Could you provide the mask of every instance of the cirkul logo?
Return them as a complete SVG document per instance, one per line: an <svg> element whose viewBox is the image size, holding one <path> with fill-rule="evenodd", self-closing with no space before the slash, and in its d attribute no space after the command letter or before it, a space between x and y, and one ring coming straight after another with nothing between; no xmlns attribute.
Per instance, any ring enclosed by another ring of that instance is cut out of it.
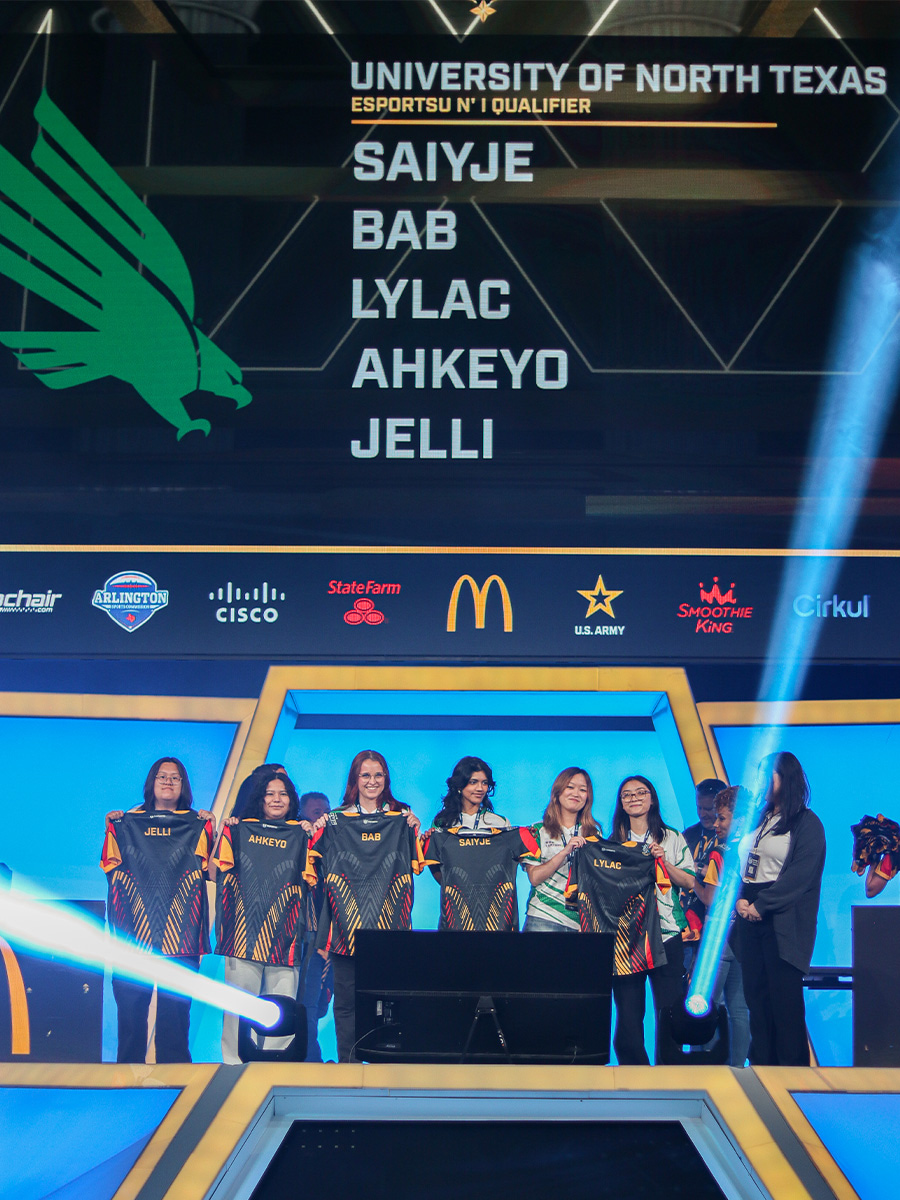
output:
<svg viewBox="0 0 900 1200"><path fill-rule="evenodd" d="M841 600L837 594L824 600L820 595L801 594L793 600L793 613L802 618L811 617L824 618L833 617L868 618L870 595L866 594L854 604L848 600Z"/></svg>

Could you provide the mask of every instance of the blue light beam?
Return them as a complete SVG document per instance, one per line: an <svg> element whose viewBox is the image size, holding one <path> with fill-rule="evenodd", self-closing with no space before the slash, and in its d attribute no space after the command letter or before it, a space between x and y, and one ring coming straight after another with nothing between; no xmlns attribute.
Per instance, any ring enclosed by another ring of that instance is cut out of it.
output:
<svg viewBox="0 0 900 1200"><path fill-rule="evenodd" d="M842 564L842 549L850 539L868 483L872 460L877 454L895 400L900 372L900 214L894 209L877 214L856 252L845 280L829 356L829 374L821 400L791 542L792 555L786 559L779 599L775 609L758 701L766 704L767 725L758 724L742 773L754 799L735 807L734 828L748 830L756 827L764 798L755 786L757 763L780 748L783 727L802 688L822 623L798 618L793 609L797 597L830 599ZM740 885L741 865L735 843L726 850L721 881L706 920L686 1008L691 1012L712 1001L716 978Z"/></svg>
<svg viewBox="0 0 900 1200"><path fill-rule="evenodd" d="M178 964L176 960L148 952L118 935L110 936L101 922L88 915L77 912L58 901L37 899L19 884L8 891L0 891L0 933L15 945L39 953L43 952L75 963L93 966L101 970L107 965L120 975L204 1002L216 1008L242 1016L268 1028L277 1024L282 1016L277 1005L213 979L208 979Z"/></svg>

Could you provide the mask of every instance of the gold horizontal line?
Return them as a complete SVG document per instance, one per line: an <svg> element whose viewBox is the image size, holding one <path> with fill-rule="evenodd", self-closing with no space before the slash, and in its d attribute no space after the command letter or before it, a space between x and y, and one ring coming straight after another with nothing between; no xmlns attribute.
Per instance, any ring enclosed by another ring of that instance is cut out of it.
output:
<svg viewBox="0 0 900 1200"><path fill-rule="evenodd" d="M528 119L469 119L465 118L407 119L381 119L376 123L380 126L438 126L442 125L463 126L533 126L537 124L548 126L659 128L684 128L697 129L704 128L727 129L777 129L777 122L712 121L708 120L614 120L604 119L590 120L544 119L538 114ZM351 125L373 125L371 117L367 119L351 119Z"/></svg>
<svg viewBox="0 0 900 1200"><path fill-rule="evenodd" d="M416 546L314 545L280 546L240 545L89 544L67 545L9 544L0 546L0 553L112 553L135 556L147 553L200 554L268 554L279 555L302 554L443 555L473 554L478 555L626 556L757 557L867 558L900 558L900 549L812 549L732 547L523 547L483 546Z"/></svg>

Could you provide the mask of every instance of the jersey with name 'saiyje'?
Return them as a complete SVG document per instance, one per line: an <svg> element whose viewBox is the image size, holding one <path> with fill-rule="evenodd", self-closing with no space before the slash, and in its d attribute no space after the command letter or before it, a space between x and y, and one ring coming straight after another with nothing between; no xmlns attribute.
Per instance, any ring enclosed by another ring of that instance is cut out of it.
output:
<svg viewBox="0 0 900 1200"><path fill-rule="evenodd" d="M505 829L434 829L424 847L425 865L441 870L440 930L469 931L515 931L519 928L515 880L518 863L525 857L539 855L539 849L529 829L516 827Z"/></svg>
<svg viewBox="0 0 900 1200"><path fill-rule="evenodd" d="M358 929L408 930L410 926L413 897L413 876L422 870L421 847L403 812L338 811L330 813L325 824L310 844L310 867L321 874L324 884L324 898L317 939L317 946L342 955L353 955L355 934ZM307 882L315 884L315 874L310 874Z"/></svg>
<svg viewBox="0 0 900 1200"><path fill-rule="evenodd" d="M135 941L139 946L171 956L195 956L209 952L206 875L213 835L211 822L203 821L192 809L173 812L131 812L107 822L101 862L108 879L107 916L111 928Z"/></svg>
<svg viewBox="0 0 900 1200"><path fill-rule="evenodd" d="M303 931L306 887L304 883L308 838L298 821L264 821L248 817L236 825L225 827L219 847L217 862L216 913L217 953L268 964L294 966L295 940Z"/></svg>
<svg viewBox="0 0 900 1200"><path fill-rule="evenodd" d="M633 843L620 844L593 837L572 854L566 901L577 907L582 931L615 934L614 975L625 975L649 970L666 962L656 900L656 887L667 888L672 885L661 859L654 859Z"/></svg>

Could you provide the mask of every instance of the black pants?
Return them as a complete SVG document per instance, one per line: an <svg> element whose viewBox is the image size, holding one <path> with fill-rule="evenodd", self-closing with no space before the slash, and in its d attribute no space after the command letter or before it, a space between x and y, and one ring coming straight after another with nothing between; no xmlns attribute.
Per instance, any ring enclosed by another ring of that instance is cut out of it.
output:
<svg viewBox="0 0 900 1200"><path fill-rule="evenodd" d="M619 1065L649 1065L644 1039L644 1021L646 1002L646 985L649 978L655 1011L683 1002L684 947L680 934L663 941L667 962L647 972L613 977L613 991L617 1012L614 1046Z"/></svg>
<svg viewBox="0 0 900 1200"><path fill-rule="evenodd" d="M145 1063L148 1037L148 1013L153 987L113 975L112 986L117 1005L118 1027L117 1062ZM189 1025L191 998L159 989L158 993L155 1041L157 1063L173 1063L192 1062L189 1047ZM178 964L195 971L199 969L199 957L178 957Z"/></svg>
<svg viewBox="0 0 900 1200"><path fill-rule="evenodd" d="M356 1040L355 1003L355 960L352 956L331 954L330 959L333 968L334 990L333 1012L339 1062L356 1061L353 1052Z"/></svg>
<svg viewBox="0 0 900 1200"><path fill-rule="evenodd" d="M803 972L779 957L776 936L770 917L764 917L761 922L738 919L740 953L745 997L749 1011L751 1041L749 1059L752 1065L793 1065L806 1067L810 1065L809 1045L806 1031L803 983Z"/></svg>

